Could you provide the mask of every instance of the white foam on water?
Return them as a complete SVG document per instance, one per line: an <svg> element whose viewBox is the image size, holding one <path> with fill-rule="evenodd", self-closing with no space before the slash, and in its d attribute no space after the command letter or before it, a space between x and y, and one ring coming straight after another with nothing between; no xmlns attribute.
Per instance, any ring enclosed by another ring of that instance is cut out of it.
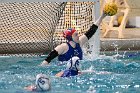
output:
<svg viewBox="0 0 140 93"><path fill-rule="evenodd" d="M9 58L11 56L0 56L0 58Z"/></svg>

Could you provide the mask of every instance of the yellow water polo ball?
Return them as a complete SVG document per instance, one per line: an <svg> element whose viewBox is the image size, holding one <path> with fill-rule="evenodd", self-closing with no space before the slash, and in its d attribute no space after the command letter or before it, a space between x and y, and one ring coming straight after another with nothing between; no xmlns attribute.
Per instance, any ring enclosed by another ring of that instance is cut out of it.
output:
<svg viewBox="0 0 140 93"><path fill-rule="evenodd" d="M106 3L104 7L104 13L109 16L112 16L116 14L118 9L116 4L114 3Z"/></svg>

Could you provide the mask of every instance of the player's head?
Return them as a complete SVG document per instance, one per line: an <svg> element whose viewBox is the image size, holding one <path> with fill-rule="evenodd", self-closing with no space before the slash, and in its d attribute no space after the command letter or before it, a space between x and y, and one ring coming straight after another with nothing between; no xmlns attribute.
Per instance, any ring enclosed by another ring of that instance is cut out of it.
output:
<svg viewBox="0 0 140 93"><path fill-rule="evenodd" d="M81 64L80 66L79 59L80 61L79 57L75 56L73 57L68 61L67 65L67 69L69 69L80 70L81 68Z"/></svg>
<svg viewBox="0 0 140 93"><path fill-rule="evenodd" d="M68 29L63 32L63 36L69 41L73 41L77 43L79 42L79 37L77 31L74 29L70 28Z"/></svg>
<svg viewBox="0 0 140 93"><path fill-rule="evenodd" d="M37 90L42 91L46 91L50 90L51 86L50 81L47 75L43 74L38 74L36 77L36 84Z"/></svg>

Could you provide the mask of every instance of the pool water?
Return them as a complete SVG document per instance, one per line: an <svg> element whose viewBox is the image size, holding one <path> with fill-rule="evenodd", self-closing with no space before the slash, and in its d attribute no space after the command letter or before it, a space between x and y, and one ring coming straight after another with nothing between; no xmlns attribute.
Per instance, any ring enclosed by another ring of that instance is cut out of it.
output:
<svg viewBox="0 0 140 93"><path fill-rule="evenodd" d="M52 90L46 93L140 93L140 53L138 52L120 52L119 55L109 53L100 55L99 57L94 60L90 60L86 58L82 61L81 62L83 71L84 70L91 70L91 69L95 72L90 73L86 73L81 75L69 78L61 78L55 77L55 74L60 71L64 69L65 69L65 65L58 65L59 63L56 59L52 61L50 65L48 66L42 67L38 66L43 60L46 56L36 56L30 57L2 56L0 58L0 93L31 93L31 92L24 90L24 87L35 83L35 76L40 73L43 73L49 75L51 82ZM38 92L32 92L35 93L40 93Z"/></svg>

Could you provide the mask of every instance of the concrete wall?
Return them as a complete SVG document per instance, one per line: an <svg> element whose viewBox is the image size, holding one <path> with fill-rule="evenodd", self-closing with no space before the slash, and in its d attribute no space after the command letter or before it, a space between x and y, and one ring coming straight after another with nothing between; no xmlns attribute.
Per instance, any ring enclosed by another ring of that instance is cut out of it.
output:
<svg viewBox="0 0 140 93"><path fill-rule="evenodd" d="M137 16L136 19L136 27L140 27L140 16Z"/></svg>
<svg viewBox="0 0 140 93"><path fill-rule="evenodd" d="M140 16L135 16L137 17L130 17L129 20L129 24L133 26L140 27Z"/></svg>

